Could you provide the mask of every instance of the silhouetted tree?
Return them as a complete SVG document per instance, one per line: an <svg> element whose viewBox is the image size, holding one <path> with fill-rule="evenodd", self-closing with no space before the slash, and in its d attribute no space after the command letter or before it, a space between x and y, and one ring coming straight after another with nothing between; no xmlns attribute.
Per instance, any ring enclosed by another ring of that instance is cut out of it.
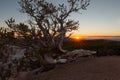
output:
<svg viewBox="0 0 120 80"><path fill-rule="evenodd" d="M5 21L5 22L10 30L7 34L7 35L10 40L11 35L13 34L14 39L15 38L19 38L20 37L26 41L26 42L24 43L29 44L30 39L31 41L33 37L31 31L32 33L32 29L27 25L23 23L16 24L15 21L15 19L11 18ZM16 34L16 35L15 36L15 34ZM29 46L30 46L31 45L29 45Z"/></svg>
<svg viewBox="0 0 120 80"><path fill-rule="evenodd" d="M0 38L5 38L5 36L7 32L6 28L2 27L0 29Z"/></svg>
<svg viewBox="0 0 120 80"><path fill-rule="evenodd" d="M55 49L55 48L61 51L62 52L67 52L61 48L63 47L61 47L64 39L67 32L72 32L70 31L77 30L79 26L79 25L78 21L76 21L69 19L69 17L72 13L76 13L80 11L81 9L86 10L86 8L89 4L89 0L63 0L65 1L62 1L66 3L62 3L57 5L51 2L44 0L20 0L19 5L20 3L21 8L20 12L26 13L33 19L36 24L36 26L39 30L39 42L43 45L41 46L46 47L50 49L51 51L51 49Z"/></svg>
<svg viewBox="0 0 120 80"><path fill-rule="evenodd" d="M0 30L0 38L2 41L2 43L6 44L13 41L14 37L14 32L9 29L11 28L1 27Z"/></svg>
<svg viewBox="0 0 120 80"><path fill-rule="evenodd" d="M30 31L30 28L29 30L28 25L26 25L23 23L16 24L15 21L15 19L11 18L5 21L5 22L10 29L10 30L16 32L19 36L19 34L24 36L24 35Z"/></svg>

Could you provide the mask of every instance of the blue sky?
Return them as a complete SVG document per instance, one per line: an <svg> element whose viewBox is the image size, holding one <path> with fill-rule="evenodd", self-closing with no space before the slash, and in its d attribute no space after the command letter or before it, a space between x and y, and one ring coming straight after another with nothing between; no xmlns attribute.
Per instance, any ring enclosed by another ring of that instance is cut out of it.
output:
<svg viewBox="0 0 120 80"><path fill-rule="evenodd" d="M29 17L24 14L19 12L20 7L19 6L18 1L20 0L0 0L0 26L6 26L4 22L6 20L12 17L15 18L16 22L25 22L28 18Z"/></svg>
<svg viewBox="0 0 120 80"><path fill-rule="evenodd" d="M80 12L83 14L73 14L72 17L74 20L78 20L80 22L80 26L79 30L75 32L75 35L92 36L96 35L100 36L104 35L102 36L120 36L120 0L91 0L90 4L87 9L88 10ZM19 7L20 9L18 2L17 4L18 0L0 0L0 26L6 26L4 22L4 20L9 19L11 17L15 18L17 22L26 22L29 17L25 14L19 12ZM56 2L56 3L60 1L61 0L52 0Z"/></svg>

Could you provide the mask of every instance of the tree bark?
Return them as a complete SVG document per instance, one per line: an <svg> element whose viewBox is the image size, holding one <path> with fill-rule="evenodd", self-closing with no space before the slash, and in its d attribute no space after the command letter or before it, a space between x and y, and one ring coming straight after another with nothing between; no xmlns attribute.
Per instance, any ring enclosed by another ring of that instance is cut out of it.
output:
<svg viewBox="0 0 120 80"><path fill-rule="evenodd" d="M66 50L65 50L62 48L64 37L65 36L63 32L61 35L61 37L57 47L60 52L65 53L68 51Z"/></svg>
<svg viewBox="0 0 120 80"><path fill-rule="evenodd" d="M68 50L64 50L62 47L62 43L59 43L58 48L59 51L63 53L66 53L67 51Z"/></svg>

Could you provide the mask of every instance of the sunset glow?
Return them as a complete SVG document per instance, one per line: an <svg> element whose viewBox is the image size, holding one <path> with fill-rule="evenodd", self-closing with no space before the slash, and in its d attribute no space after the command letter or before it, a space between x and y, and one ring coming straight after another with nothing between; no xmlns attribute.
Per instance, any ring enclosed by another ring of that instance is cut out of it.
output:
<svg viewBox="0 0 120 80"><path fill-rule="evenodd" d="M74 39L79 40L80 38L80 36L75 36Z"/></svg>
<svg viewBox="0 0 120 80"><path fill-rule="evenodd" d="M77 42L81 41L82 37L78 35L74 36L71 36L72 39Z"/></svg>

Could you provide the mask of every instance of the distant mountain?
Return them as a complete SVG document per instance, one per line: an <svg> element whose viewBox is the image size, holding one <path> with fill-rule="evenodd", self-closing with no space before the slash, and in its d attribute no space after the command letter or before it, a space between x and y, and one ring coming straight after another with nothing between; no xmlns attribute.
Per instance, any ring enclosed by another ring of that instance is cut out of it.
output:
<svg viewBox="0 0 120 80"><path fill-rule="evenodd" d="M84 37L81 39L86 40L99 39L112 40L116 41L120 41L120 36L87 36L89 37Z"/></svg>

